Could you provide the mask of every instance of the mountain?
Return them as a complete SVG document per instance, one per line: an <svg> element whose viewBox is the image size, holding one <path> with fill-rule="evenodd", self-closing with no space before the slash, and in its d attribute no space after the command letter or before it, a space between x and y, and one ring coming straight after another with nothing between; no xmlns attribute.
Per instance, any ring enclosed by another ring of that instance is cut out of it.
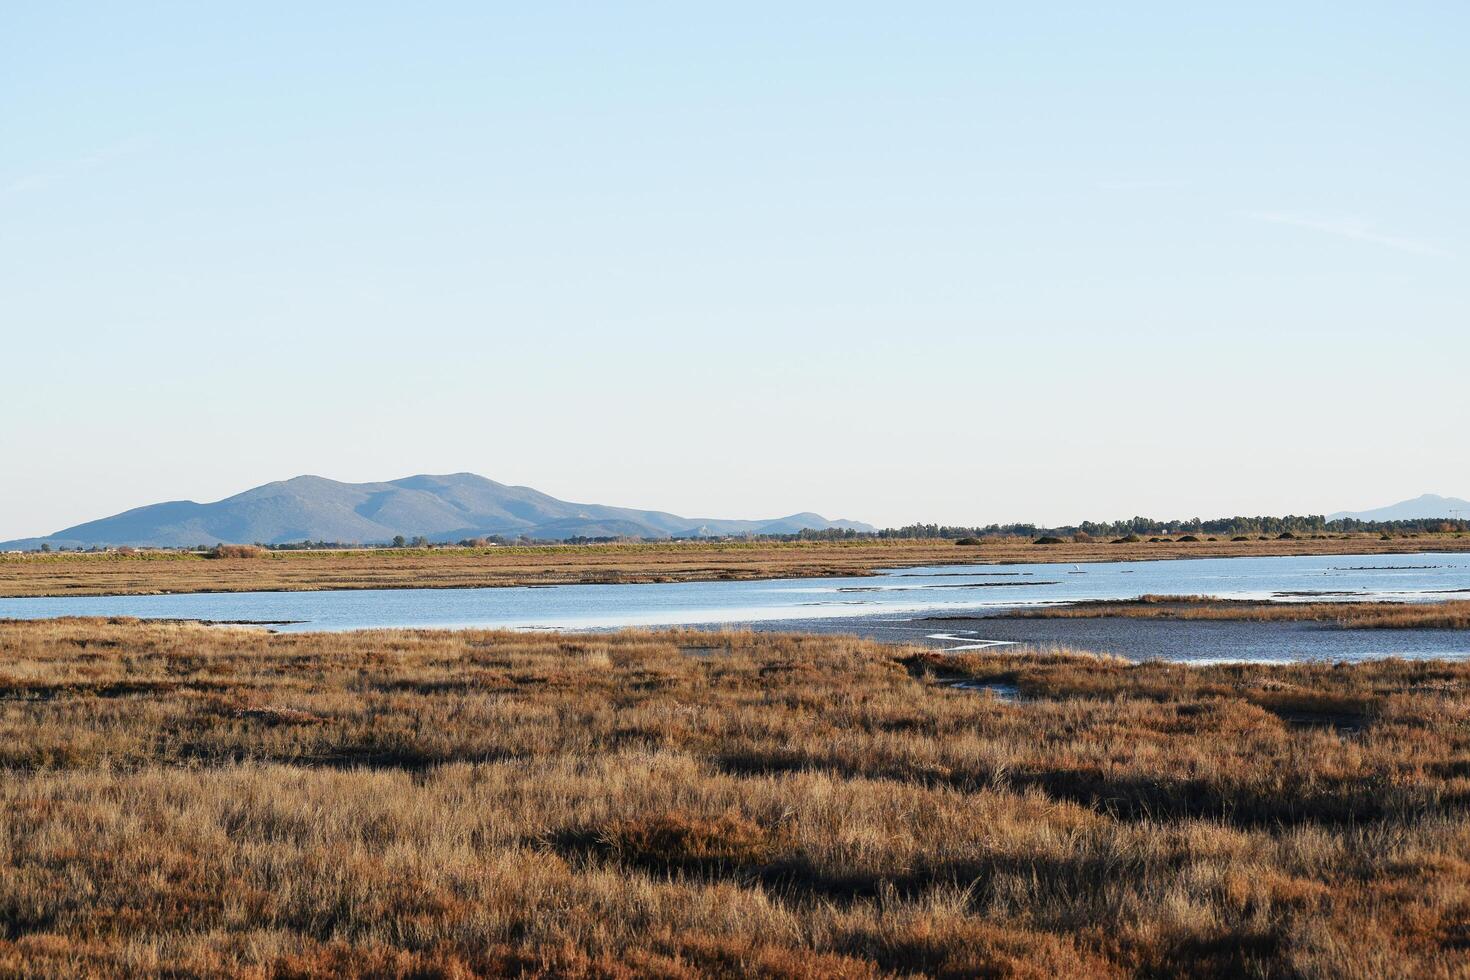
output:
<svg viewBox="0 0 1470 980"><path fill-rule="evenodd" d="M0 543L0 550L33 549L45 543L54 547L129 546L187 547L200 544L233 543L281 544L306 539L339 542L384 543L399 535L446 542L491 535L520 536L542 539L619 536L657 538L793 533L805 529L849 528L870 531L870 525L847 521L829 521L814 512L767 520L690 519L662 512L566 502L527 487L509 486L469 473L440 476L422 475L381 483L349 484L309 475L267 484L213 503L175 501L146 506L65 529L48 536Z"/></svg>
<svg viewBox="0 0 1470 980"><path fill-rule="evenodd" d="M1340 512L1329 516L1328 520L1353 519L1364 521L1389 521L1431 518L1461 518L1470 519L1470 502L1462 499L1431 494L1425 494L1419 497L1371 510L1355 512Z"/></svg>

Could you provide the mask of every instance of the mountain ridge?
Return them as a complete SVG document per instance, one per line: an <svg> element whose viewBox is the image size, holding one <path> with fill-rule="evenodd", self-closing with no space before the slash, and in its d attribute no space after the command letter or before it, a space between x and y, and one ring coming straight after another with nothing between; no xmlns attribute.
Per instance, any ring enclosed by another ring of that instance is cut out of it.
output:
<svg viewBox="0 0 1470 980"><path fill-rule="evenodd" d="M868 525L844 520L830 521L810 511L764 520L691 519L665 512L564 501L529 487L503 484L471 473L421 474L383 482L351 484L311 474L263 484L211 503L177 500L141 506L42 536L0 542L0 550L29 549L45 544L57 547L125 546L186 547L202 544L280 544L309 540L373 544L390 542L395 536L424 537L435 543L496 535L556 540L578 537L670 537L792 533L804 529L848 528L871 531Z"/></svg>
<svg viewBox="0 0 1470 980"><path fill-rule="evenodd" d="M1459 498L1448 497L1427 493L1414 498L1377 508L1360 511L1343 511L1329 515L1328 520L1353 519L1364 521L1386 521L1434 518L1470 518L1470 501Z"/></svg>

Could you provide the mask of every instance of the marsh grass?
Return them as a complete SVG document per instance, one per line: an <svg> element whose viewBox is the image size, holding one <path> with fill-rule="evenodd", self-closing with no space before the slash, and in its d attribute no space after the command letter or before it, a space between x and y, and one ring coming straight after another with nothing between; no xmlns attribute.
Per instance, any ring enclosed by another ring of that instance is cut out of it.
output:
<svg viewBox="0 0 1470 980"><path fill-rule="evenodd" d="M0 555L0 596L44 596L385 588L459 588L530 585L738 580L863 575L890 568L945 564L981 564L1015 562L1072 562L1318 554L1391 554L1470 550L1470 536L1425 534L1384 540L1370 534L1325 539L1202 541L1160 537L1145 542L1134 534L1108 543L1101 539L1062 541L1038 549L1029 538L985 538L961 549L948 539L811 542L686 542L472 548L231 552L217 556L181 552L87 553Z"/></svg>
<svg viewBox="0 0 1470 980"><path fill-rule="evenodd" d="M435 631L293 634L131 621L67 620L0 625L0 974L339 976L1083 976L1174 975L1352 976L1461 975L1470 967L1470 666L1438 662L1193 668L1057 652L1012 656L937 653L842 638L681 631L584 636ZM1022 696L1013 702L945 686L955 676L1012 683Z"/></svg>
<svg viewBox="0 0 1470 980"><path fill-rule="evenodd" d="M1064 605L1017 610L1001 614L1000 618L1114 618L1257 621L1296 621L1330 623L1344 628L1363 629L1470 629L1470 600L1417 603L1389 602L1291 602L1219 599L1203 596L1143 595L1136 599L1087 601Z"/></svg>

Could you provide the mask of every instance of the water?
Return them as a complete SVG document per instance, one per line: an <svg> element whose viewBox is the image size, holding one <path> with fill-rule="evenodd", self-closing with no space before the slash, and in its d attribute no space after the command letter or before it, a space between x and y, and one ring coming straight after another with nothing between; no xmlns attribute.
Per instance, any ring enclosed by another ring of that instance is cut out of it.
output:
<svg viewBox="0 0 1470 980"><path fill-rule="evenodd" d="M944 566L892 570L874 577L473 589L413 589L0 599L0 617L115 616L269 622L284 630L340 630L393 627L478 627L582 630L640 626L747 624L759 626L805 625L877 633L862 626L914 622L927 616L981 614L1006 608L1092 599L1118 599L1153 593L1304 601L1318 599L1427 601L1470 597L1470 555L1427 554L1404 556L1343 556L1193 559L1140 562Z"/></svg>
<svg viewBox="0 0 1470 980"><path fill-rule="evenodd" d="M1160 659L1198 664L1255 662L1348 661L1391 656L1415 659L1470 657L1470 630L1398 629L1348 629L1312 622L1266 622L1109 618L1087 619L946 619L941 623L919 616L822 621L782 624L791 631L851 633L889 642L917 643L949 651L978 650L1001 653L1060 648L1121 655L1132 660Z"/></svg>

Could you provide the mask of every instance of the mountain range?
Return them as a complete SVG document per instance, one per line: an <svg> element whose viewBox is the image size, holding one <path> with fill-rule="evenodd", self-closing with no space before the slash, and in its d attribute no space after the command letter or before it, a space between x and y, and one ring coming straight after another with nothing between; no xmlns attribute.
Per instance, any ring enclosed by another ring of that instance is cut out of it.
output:
<svg viewBox="0 0 1470 980"><path fill-rule="evenodd" d="M1432 494L1424 494L1418 497L1375 509L1353 512L1339 512L1328 516L1328 520L1353 519L1365 521L1388 521L1436 518L1470 518L1470 502L1463 499Z"/></svg>
<svg viewBox="0 0 1470 980"><path fill-rule="evenodd" d="M0 543L0 550L35 549L46 543L54 547L130 546L183 547L221 543L280 544L308 540L364 544L389 542L397 536L424 537L435 543L496 535L552 540L580 537L672 538L796 533L804 529L848 528L869 532L870 525L844 520L831 521L811 512L764 520L690 519L668 513L563 501L528 487L505 485L471 473L421 475L380 483L351 484L308 475L264 485L216 502L173 501L136 508L113 516L73 526L47 536Z"/></svg>

